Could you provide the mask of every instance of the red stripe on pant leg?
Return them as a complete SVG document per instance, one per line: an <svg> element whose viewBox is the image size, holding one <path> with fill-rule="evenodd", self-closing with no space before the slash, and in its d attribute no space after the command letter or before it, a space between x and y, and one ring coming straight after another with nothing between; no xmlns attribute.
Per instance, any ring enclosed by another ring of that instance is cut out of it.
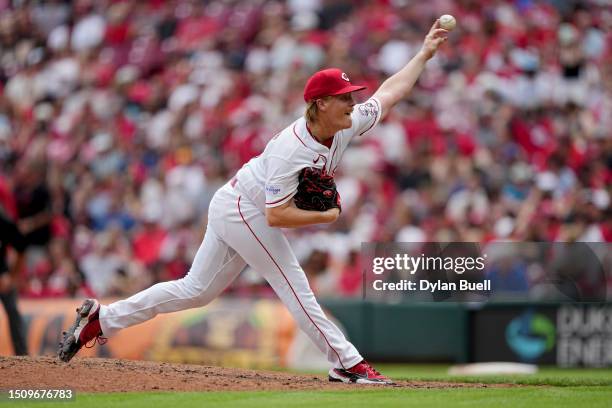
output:
<svg viewBox="0 0 612 408"><path fill-rule="evenodd" d="M240 206L240 202L241 196L239 196L238 201L238 210L241 217L243 221L250 231L262 247L283 276L302 309L311 322L320 333L323 337L330 349L332 349L337 356L340 363L343 369L346 369L343 364L338 352L332 347L322 330L321 330L310 316L304 307L292 286L284 273L280 267L265 246L257 236L245 219L241 211Z"/></svg>

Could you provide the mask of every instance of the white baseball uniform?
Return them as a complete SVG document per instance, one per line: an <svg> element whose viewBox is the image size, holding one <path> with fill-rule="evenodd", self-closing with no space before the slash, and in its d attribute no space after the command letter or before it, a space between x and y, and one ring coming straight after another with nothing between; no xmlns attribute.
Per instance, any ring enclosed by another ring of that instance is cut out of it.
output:
<svg viewBox="0 0 612 408"><path fill-rule="evenodd" d="M238 275L247 264L263 276L288 308L301 328L327 357L334 367L348 369L361 361L362 357L344 335L325 315L316 300L305 275L281 229L268 226L264 208L277 206L289 201L297 191L299 171L306 167L317 167L333 175L344 152L352 138L366 133L376 125L381 115L381 105L377 99L372 98L364 103L355 105L352 114L352 127L336 133L330 148L321 144L311 135L304 118L300 118L274 137L267 145L263 153L247 162L233 179L216 192L209 207L209 220L205 236L188 274L182 279L157 284L126 299L101 307L99 317L101 328L105 336L110 336L118 330L149 320L159 313L167 313L206 305L220 294Z"/></svg>

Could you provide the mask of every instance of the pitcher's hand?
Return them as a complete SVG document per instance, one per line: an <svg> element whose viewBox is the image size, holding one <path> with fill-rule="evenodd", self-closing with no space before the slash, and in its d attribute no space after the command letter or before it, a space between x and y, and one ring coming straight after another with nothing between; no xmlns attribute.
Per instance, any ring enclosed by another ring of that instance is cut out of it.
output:
<svg viewBox="0 0 612 408"><path fill-rule="evenodd" d="M442 28L440 28L440 23L438 18L432 26L429 31L425 38L421 51L422 54L428 59L432 58L435 54L441 44L446 41L449 31Z"/></svg>

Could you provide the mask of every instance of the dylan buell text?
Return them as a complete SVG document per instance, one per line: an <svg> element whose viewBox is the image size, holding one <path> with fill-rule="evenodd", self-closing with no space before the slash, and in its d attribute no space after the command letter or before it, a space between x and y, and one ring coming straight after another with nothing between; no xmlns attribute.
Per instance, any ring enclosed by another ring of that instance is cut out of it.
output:
<svg viewBox="0 0 612 408"><path fill-rule="evenodd" d="M433 293L437 291L491 291L491 281L487 279L479 282L474 282L463 279L456 282L452 282L421 280L417 281L401 280L397 282L385 282L381 280L375 280L373 283L374 290L379 291L425 291Z"/></svg>

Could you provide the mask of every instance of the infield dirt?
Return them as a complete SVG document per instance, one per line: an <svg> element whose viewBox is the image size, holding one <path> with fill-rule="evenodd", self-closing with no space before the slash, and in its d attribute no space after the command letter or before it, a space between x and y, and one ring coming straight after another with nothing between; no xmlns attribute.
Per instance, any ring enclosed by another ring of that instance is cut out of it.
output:
<svg viewBox="0 0 612 408"><path fill-rule="evenodd" d="M330 383L325 375L300 374L281 372L155 362L92 358L76 358L68 363L64 363L53 357L0 357L0 389L64 389L68 388L81 392L123 392L146 391L245 391L268 390L334 390L363 388L364 385ZM507 384L494 384L410 381L398 381L394 387L407 388L469 388L510 387L515 385ZM382 387L377 385L364 387Z"/></svg>

